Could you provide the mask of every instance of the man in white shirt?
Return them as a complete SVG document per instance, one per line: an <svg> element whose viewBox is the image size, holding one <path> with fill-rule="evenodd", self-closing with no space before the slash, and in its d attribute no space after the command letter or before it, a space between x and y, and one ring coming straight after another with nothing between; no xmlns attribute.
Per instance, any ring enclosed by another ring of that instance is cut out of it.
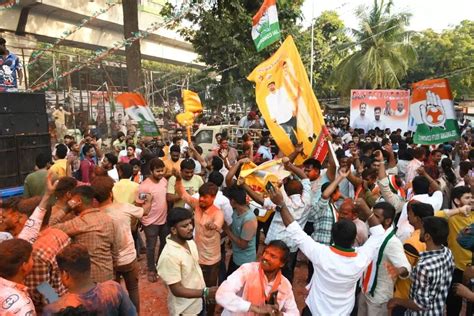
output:
<svg viewBox="0 0 474 316"><path fill-rule="evenodd" d="M306 234L294 219L287 207L284 198L278 190L270 190L269 194L272 201L277 206L277 211L281 216L283 223L287 227L286 231L292 240L313 264L314 268L314 273L309 286L309 294L306 300L307 307L303 311L303 315L309 315L308 308L312 315L318 316L335 315L349 315L353 308L355 299L354 295L356 286L358 281L378 250L384 238L384 230L378 217L367 207L363 207L358 199L357 203L360 217L369 223L371 236L363 246L356 249L352 248L357 232L355 224L348 220L340 220L333 225L332 232L333 246L326 246L316 242Z"/></svg>
<svg viewBox="0 0 474 316"><path fill-rule="evenodd" d="M117 171L116 165L118 161L118 158L112 153L108 153L106 154L105 154L103 160L102 158L101 167L104 168L107 172L108 176L112 178L114 182L118 182L119 180L118 169Z"/></svg>
<svg viewBox="0 0 474 316"><path fill-rule="evenodd" d="M259 262L246 263L229 276L219 288L216 294L216 299L219 304L225 308L221 315L240 315L267 314L274 315L277 313L280 315L299 315L291 284L281 273L281 268L284 266L289 254L289 248L280 240L273 240L265 249Z"/></svg>
<svg viewBox="0 0 474 316"><path fill-rule="evenodd" d="M406 111L404 105L405 104L401 101L398 101L397 105L397 109L396 110L394 113L394 115L398 117L402 117L406 115Z"/></svg>
<svg viewBox="0 0 474 316"><path fill-rule="evenodd" d="M275 82L271 82L267 85L270 92L266 98L266 102L269 113L270 118L276 123L280 125L283 130L288 134L293 145L298 143L296 135L297 122L296 118L294 105L284 87L277 89L276 88Z"/></svg>
<svg viewBox="0 0 474 316"><path fill-rule="evenodd" d="M417 169L424 165L423 161L425 160L426 152L425 154L425 149L423 147L419 147L414 150L414 159L413 159L408 163L407 168L405 180L405 183L408 185L413 179L417 174Z"/></svg>
<svg viewBox="0 0 474 316"><path fill-rule="evenodd" d="M301 181L294 179L290 179L281 190L285 197L285 202L288 207L301 227L305 226L308 220L309 214L311 207L311 200L313 195L310 181L304 171L290 163L288 158L284 157L282 160L287 170L295 174ZM290 257L287 264L283 269L283 274L291 283L293 280L293 275L296 263L298 247L293 241L286 230L281 217L279 213L275 213L266 235L265 244L269 244L273 240L281 240L287 244L290 249ZM268 210L274 209L277 206L268 198L263 199L261 195L252 190L248 185L244 184L243 186L251 198Z"/></svg>
<svg viewBox="0 0 474 316"><path fill-rule="evenodd" d="M27 291L27 287L23 284L25 278L33 269L32 246L28 241L21 239L10 239L0 243L0 300L2 303L0 306L0 315L36 315L33 302L29 296Z"/></svg>
<svg viewBox="0 0 474 316"><path fill-rule="evenodd" d="M379 107L375 107L374 110L374 116L375 120L372 122L371 129L375 129L377 127L381 130L383 131L385 128L385 124L381 119L381 108Z"/></svg>
<svg viewBox="0 0 474 316"><path fill-rule="evenodd" d="M366 117L367 104L362 102L359 106L359 116L354 119L352 128L357 129L363 129L365 133L369 130L370 120Z"/></svg>
<svg viewBox="0 0 474 316"><path fill-rule="evenodd" d="M269 161L273 159L273 155L272 155L270 147L271 145L270 139L268 136L264 136L261 140L261 144L258 149L257 152L258 155L261 155L262 162L267 161Z"/></svg>
<svg viewBox="0 0 474 316"><path fill-rule="evenodd" d="M385 231L384 239L380 248L362 277L362 289L359 296L358 307L358 315L363 316L369 316L388 315L387 303L393 296L394 282L393 277L397 276L404 279L408 277L411 270L411 266L405 254L403 246L400 240L396 237L393 223L395 216L395 208L387 202L379 202L373 211L375 216L379 218Z"/></svg>
<svg viewBox="0 0 474 316"><path fill-rule="evenodd" d="M341 139L344 144L348 144L351 140L352 142L352 135L354 132L354 130L351 126L348 131L344 133Z"/></svg>

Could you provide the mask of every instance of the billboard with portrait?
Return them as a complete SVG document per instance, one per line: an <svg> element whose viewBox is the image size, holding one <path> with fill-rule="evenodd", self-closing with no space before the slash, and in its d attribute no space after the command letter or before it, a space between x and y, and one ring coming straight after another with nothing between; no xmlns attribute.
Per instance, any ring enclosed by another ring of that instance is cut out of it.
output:
<svg viewBox="0 0 474 316"><path fill-rule="evenodd" d="M366 132L377 127L382 130L389 128L393 131L399 128L403 131L408 130L409 106L409 102L410 94L409 90L351 90L350 113L350 126L358 129L362 129Z"/></svg>

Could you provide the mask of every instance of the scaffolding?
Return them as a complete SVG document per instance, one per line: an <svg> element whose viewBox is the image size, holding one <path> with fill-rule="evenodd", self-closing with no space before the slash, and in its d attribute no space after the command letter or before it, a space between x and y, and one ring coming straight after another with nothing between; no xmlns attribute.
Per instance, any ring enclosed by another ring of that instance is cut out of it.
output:
<svg viewBox="0 0 474 316"><path fill-rule="evenodd" d="M127 80L127 67L123 57L114 55L114 60L103 60L95 64L86 67L60 79L54 80L52 85L44 91L46 96L47 110L50 115L56 107L62 106L72 114L68 118L66 126L83 131L91 127L97 128L101 125L110 125L110 118L114 116L114 111L113 95L128 91ZM24 67L24 81L20 91L28 91L34 86L49 79L58 77L58 73L71 69L74 65L81 64L91 56L77 52L68 51L57 49L43 49L36 47L8 45L9 49L19 57ZM169 91L167 82L161 82L160 78L167 77L173 81L180 78L184 81L189 72L182 69L169 77L169 71L161 71L144 67L142 69L143 84L138 91L143 94L154 113L164 123L164 127L168 129L168 122L174 122L175 106L180 96L180 91ZM42 58L29 67L28 61L33 52L39 50L46 52ZM50 123L54 123L51 115L50 116ZM101 130L108 130L106 127Z"/></svg>

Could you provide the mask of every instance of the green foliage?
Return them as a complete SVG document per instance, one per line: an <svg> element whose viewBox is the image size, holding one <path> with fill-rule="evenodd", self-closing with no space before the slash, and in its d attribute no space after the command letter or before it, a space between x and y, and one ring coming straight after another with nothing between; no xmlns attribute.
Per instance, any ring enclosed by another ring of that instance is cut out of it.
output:
<svg viewBox="0 0 474 316"><path fill-rule="evenodd" d="M410 14L404 12L398 13L392 13L393 1L375 0L371 9L360 7L356 13L360 20L358 29L350 29L357 44L354 51L339 64L335 73L333 79L339 82L341 91L345 94L351 89L362 88L399 88L401 79L406 76L410 63L416 59L416 54L410 42L410 33L405 30L409 22Z"/></svg>
<svg viewBox="0 0 474 316"><path fill-rule="evenodd" d="M340 62L344 58L348 55L348 49L337 49L351 42L345 33L345 28L343 22L335 11L323 11L319 17L315 19L314 28L314 44L313 87L315 93L318 98L329 98L338 95L338 86L336 82L332 82L328 80L332 73ZM301 35L296 41L298 47L303 61L307 69L308 76L310 75L311 53L311 26L303 31Z"/></svg>
<svg viewBox="0 0 474 316"><path fill-rule="evenodd" d="M453 28L447 29L439 33L429 29L417 34L412 39L418 55L418 62L409 69L407 81L414 82L429 78L448 77L452 91L455 98L460 98L464 96L474 96L474 21L469 21L465 20Z"/></svg>
<svg viewBox="0 0 474 316"><path fill-rule="evenodd" d="M271 55L277 47L276 43L257 54L251 35L252 16L257 12L263 1L245 0L224 1L220 0L192 0L191 5L193 9L183 20L177 21L174 26L193 46L201 61L210 66L205 72L209 76L208 83L213 83L209 92L212 97L211 101L216 105L230 104L243 99L254 102L254 90L251 84L245 78L258 64ZM298 23L301 17L301 6L304 0L279 0L277 4L280 24L283 38L290 34L294 36L299 34ZM190 78L190 88L203 92L196 86L196 82L205 83L204 79ZM169 4L162 13L166 16L171 16L175 9Z"/></svg>

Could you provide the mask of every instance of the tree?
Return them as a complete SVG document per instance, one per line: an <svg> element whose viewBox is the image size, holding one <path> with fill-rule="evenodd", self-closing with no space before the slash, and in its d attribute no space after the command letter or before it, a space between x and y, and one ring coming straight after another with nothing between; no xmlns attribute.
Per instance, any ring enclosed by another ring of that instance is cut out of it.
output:
<svg viewBox="0 0 474 316"><path fill-rule="evenodd" d="M138 40L133 42L129 47L128 44L125 48L127 71L128 90L133 91L142 85L141 51L140 50L140 41ZM139 31L138 18L138 4L137 0L122 0L124 37L127 38L131 37Z"/></svg>
<svg viewBox="0 0 474 316"><path fill-rule="evenodd" d="M351 41L345 33L345 28L343 22L335 11L323 11L319 17L315 19L314 26L314 51L313 88L318 98L329 98L335 96L338 92L338 84L336 81L332 82L328 80L335 69L342 59L348 55L348 50L344 49L336 49ZM308 75L310 75L311 53L311 26L307 30L303 31L301 37L297 42L303 62L306 67Z"/></svg>
<svg viewBox="0 0 474 316"><path fill-rule="evenodd" d="M360 7L355 11L359 19L359 28L350 30L356 42L356 48L352 53L341 61L337 68L333 78L339 82L342 92L346 94L350 89L361 88L398 88L402 79L406 76L410 63L416 59L416 54L410 42L411 33L406 31L406 27L409 23L410 14L404 12L392 13L393 1L374 0L372 8ZM348 45L345 49L353 47Z"/></svg>
<svg viewBox="0 0 474 316"><path fill-rule="evenodd" d="M277 48L277 44L271 45L261 52L257 54L251 35L252 17L264 1L246 0L222 1L194 0L190 2L193 10L173 26L192 44L195 51L199 56L199 60L210 66L206 72L211 77L213 101L219 105L234 103L243 98L248 101L254 102L254 89L251 83L246 80L247 75L261 62L270 56ZM295 35L299 34L298 22L301 16L301 6L304 0L280 0L277 4L280 24L282 31L283 38L290 34ZM170 5L162 12L168 17L173 14L175 8ZM194 89L196 82L203 83L203 79L197 80L192 77L188 85Z"/></svg>
<svg viewBox="0 0 474 316"><path fill-rule="evenodd" d="M407 81L414 82L430 78L443 77L447 77L450 82L451 89L455 98L460 98L464 96L474 96L474 21L469 21L465 20L453 28L447 29L439 33L429 29L419 33L413 37L413 43L418 55L418 62L409 69Z"/></svg>

